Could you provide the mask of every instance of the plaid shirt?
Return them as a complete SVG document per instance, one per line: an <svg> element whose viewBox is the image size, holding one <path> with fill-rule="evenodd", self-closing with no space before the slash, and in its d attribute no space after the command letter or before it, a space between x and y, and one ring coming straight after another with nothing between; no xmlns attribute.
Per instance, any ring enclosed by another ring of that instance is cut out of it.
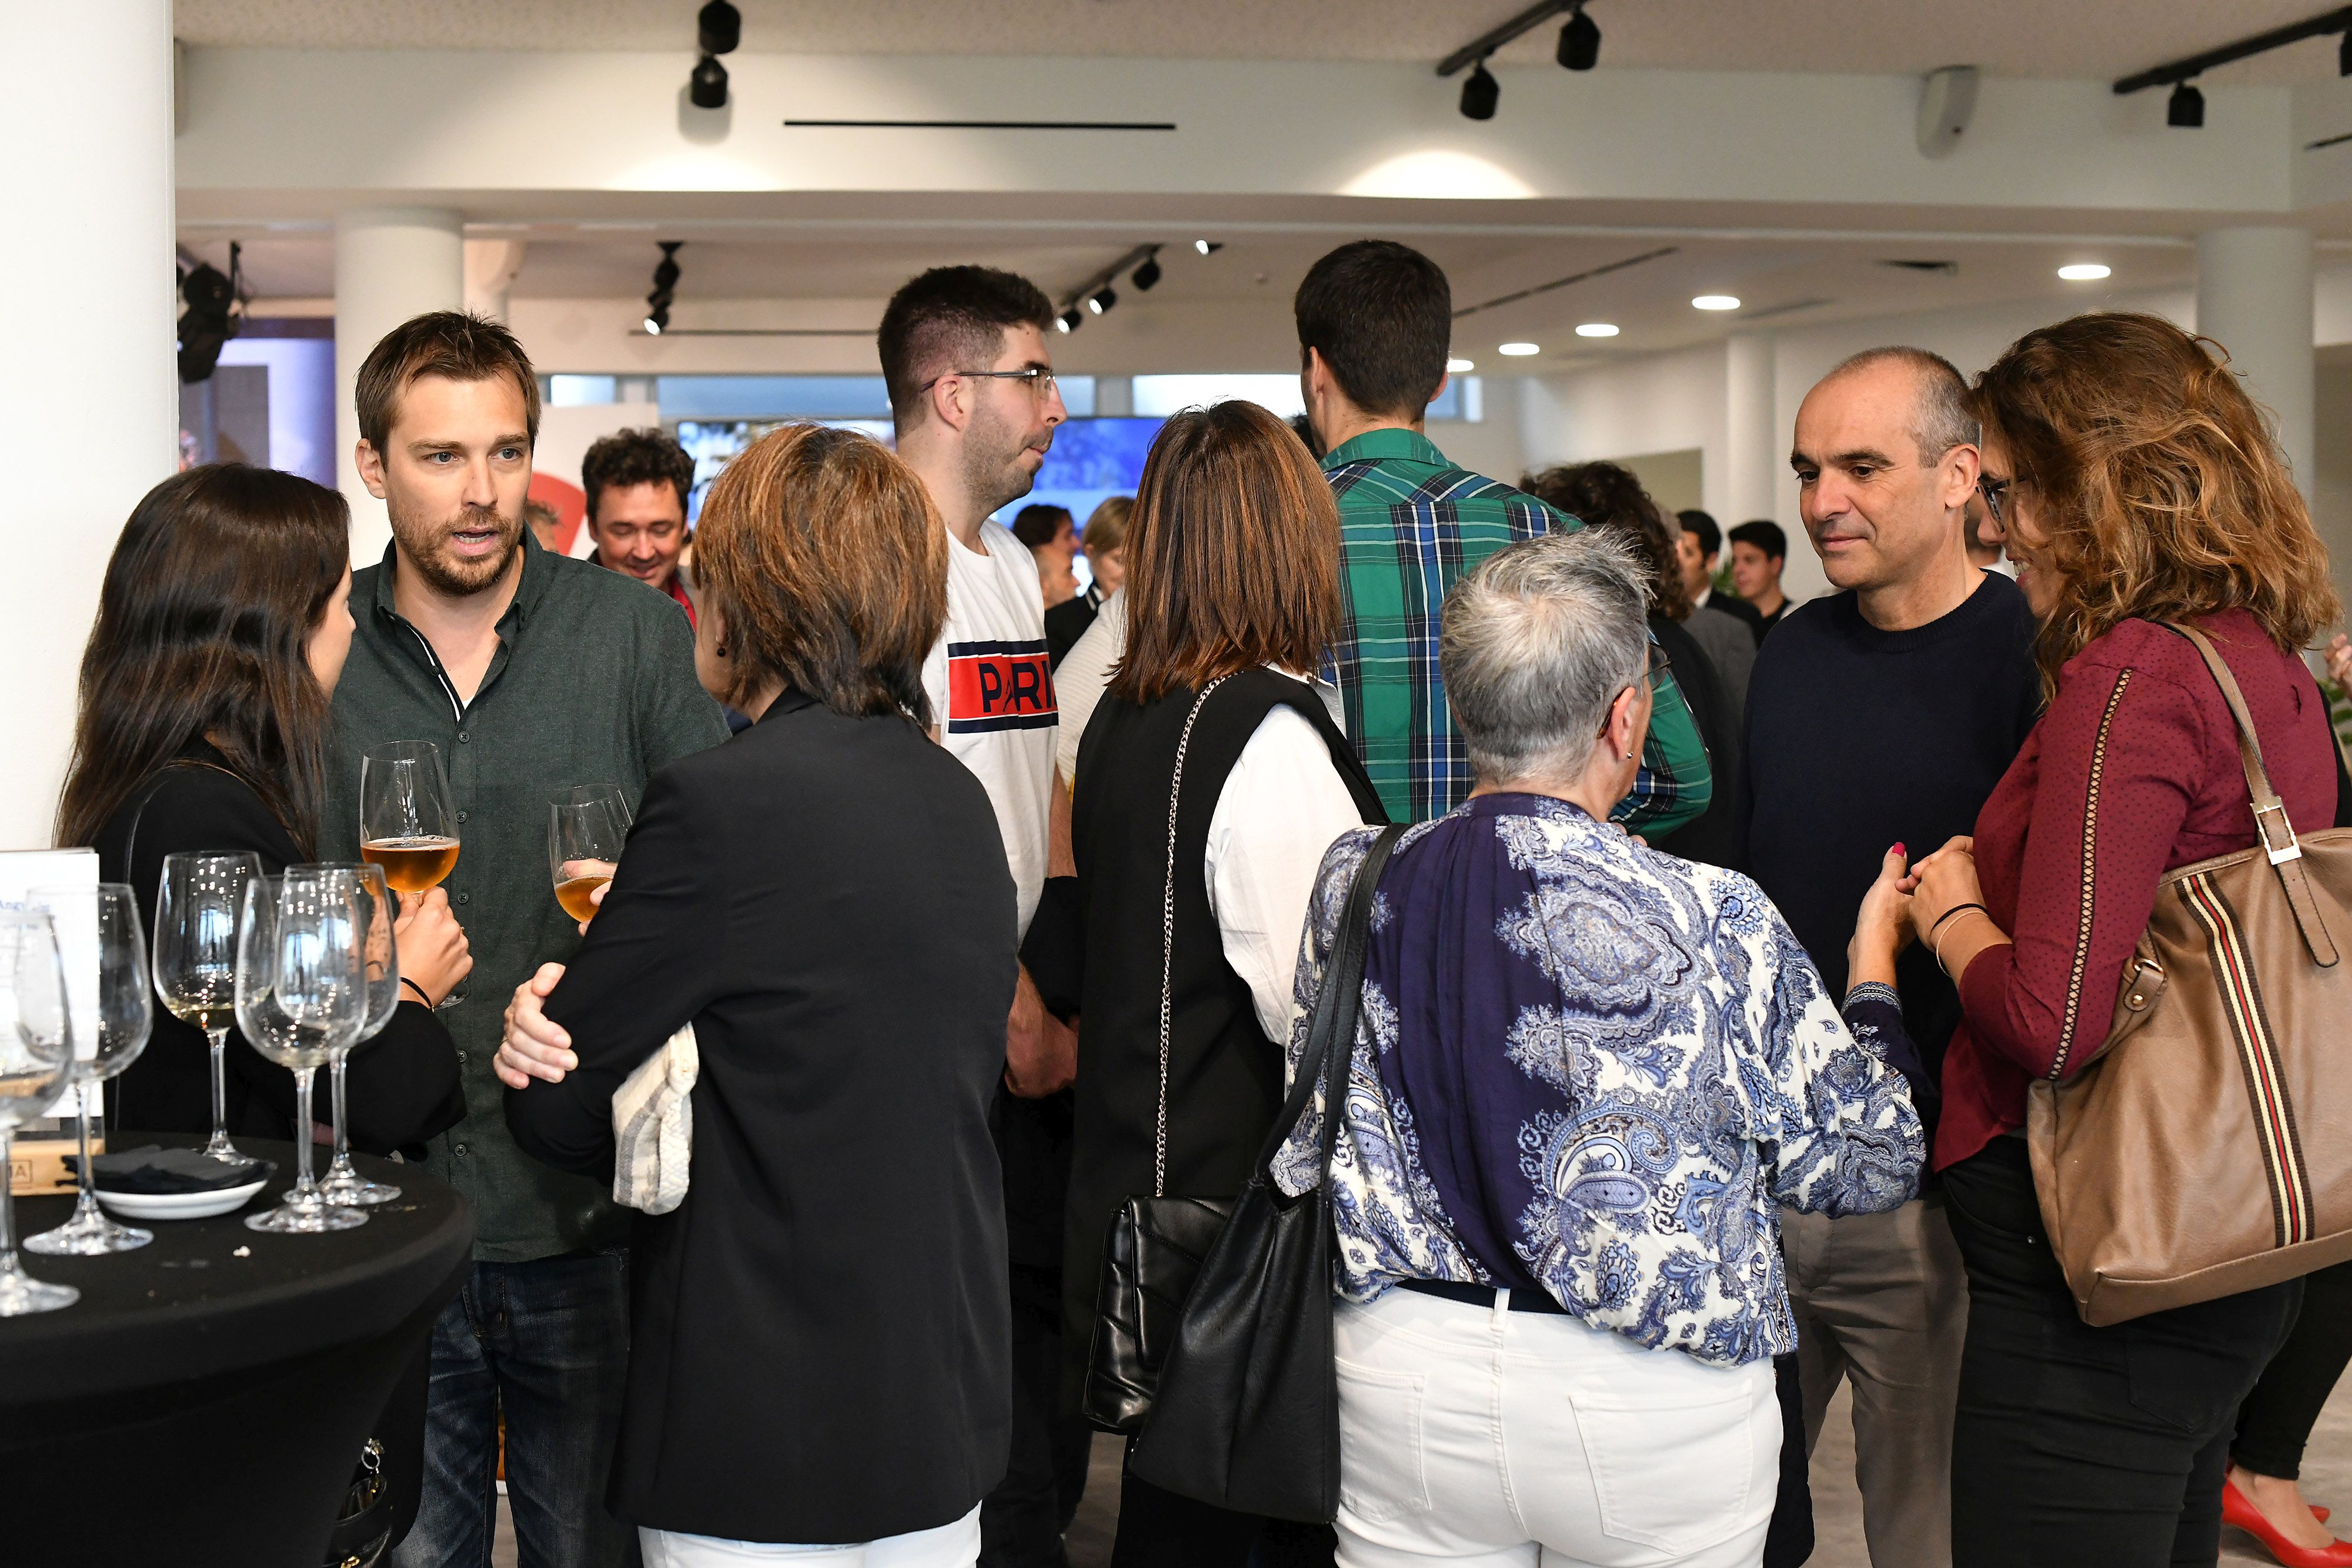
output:
<svg viewBox="0 0 2352 1568"><path fill-rule="evenodd" d="M1366 432L1331 451L1322 464L1338 499L1342 528L1343 625L1322 673L1340 692L1344 723L1392 821L1425 821L1445 814L1465 800L1474 781L1464 739L1451 719L1439 670L1438 618L1444 596L1456 579L1509 544L1581 523L1519 490L1455 466L1419 432L1393 427ZM1670 673L1655 682L1654 715L1633 791L1614 815L1653 837L1671 831L1704 812L1713 787L1706 750Z"/></svg>

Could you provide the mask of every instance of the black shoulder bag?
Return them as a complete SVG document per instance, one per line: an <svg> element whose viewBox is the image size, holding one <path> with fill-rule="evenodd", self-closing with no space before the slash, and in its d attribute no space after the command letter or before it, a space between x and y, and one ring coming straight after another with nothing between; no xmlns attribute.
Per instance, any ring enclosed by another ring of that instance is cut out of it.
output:
<svg viewBox="0 0 2352 1568"><path fill-rule="evenodd" d="M1339 1487L1339 1448L1332 1307L1336 1242L1328 1183L1354 1052L1373 894L1402 826L1384 829L1358 871L1325 972L1296 1080L1262 1150L1257 1168L1198 1268L1152 1402L1127 1460L1134 1473L1151 1484L1240 1513L1325 1523L1336 1516ZM1323 1106L1318 1180L1309 1191L1293 1197L1275 1185L1272 1166L1320 1082Z"/></svg>

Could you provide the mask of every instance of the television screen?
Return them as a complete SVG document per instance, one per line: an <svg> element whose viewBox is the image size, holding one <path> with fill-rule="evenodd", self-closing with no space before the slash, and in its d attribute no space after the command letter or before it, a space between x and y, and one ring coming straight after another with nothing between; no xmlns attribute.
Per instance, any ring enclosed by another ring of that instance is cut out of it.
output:
<svg viewBox="0 0 2352 1568"><path fill-rule="evenodd" d="M1081 529L1096 507L1111 496L1135 494L1146 455L1163 421L1158 417L1105 417L1071 420L1057 429L1031 493L1000 511L997 519L1009 527L1023 507L1038 503L1066 507Z"/></svg>

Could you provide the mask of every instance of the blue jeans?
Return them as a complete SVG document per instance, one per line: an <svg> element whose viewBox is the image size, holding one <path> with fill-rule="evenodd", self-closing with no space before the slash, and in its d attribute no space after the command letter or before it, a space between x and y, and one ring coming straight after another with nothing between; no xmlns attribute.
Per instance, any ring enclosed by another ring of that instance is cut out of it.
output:
<svg viewBox="0 0 2352 1568"><path fill-rule="evenodd" d="M415 1526L391 1556L393 1568L489 1568L495 1527L497 1416L503 1407L507 1429L508 1499L517 1541L519 1568L627 1568L637 1562L635 1532L610 1518L603 1502L623 1405L628 1354L628 1260L625 1248L518 1263L476 1262L458 1297L439 1315L432 1338L422 1503Z"/></svg>

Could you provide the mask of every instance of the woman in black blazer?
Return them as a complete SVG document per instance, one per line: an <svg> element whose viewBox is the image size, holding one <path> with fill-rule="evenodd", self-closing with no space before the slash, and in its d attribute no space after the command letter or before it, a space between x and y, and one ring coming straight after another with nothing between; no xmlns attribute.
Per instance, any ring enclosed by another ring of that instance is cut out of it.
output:
<svg viewBox="0 0 2352 1568"><path fill-rule="evenodd" d="M130 884L152 944L163 861L173 852L253 851L268 874L313 859L331 696L351 640L348 507L336 492L284 472L225 463L187 470L155 486L132 513L110 559L82 669L75 753L59 804L58 842L98 849L101 879ZM471 968L465 937L438 889L405 909L394 927L404 1001L384 1030L353 1052L347 1075L351 1143L364 1153L416 1147L463 1117L456 1051L429 1008ZM135 1132L206 1133L212 1123L210 1059L204 1033L157 1007L148 1047L107 1089L109 1124ZM229 1132L284 1140L299 1135L291 1074L262 1059L233 1029L226 1055L226 1124ZM328 1116L324 1084L299 1134Z"/></svg>
<svg viewBox="0 0 2352 1568"><path fill-rule="evenodd" d="M1015 900L992 807L979 781L929 738L919 667L944 623L945 534L917 478L879 445L854 433L788 425L737 457L715 484L697 532L704 596L696 661L706 688L757 722L730 745L680 760L652 780L607 896L571 965L518 989L499 1064L509 1125L524 1150L555 1166L611 1178L614 1091L682 1024L693 1023L698 1049L689 1192L672 1213L637 1218L633 1235L633 1322L626 1400L606 1503L639 1531L649 1566L734 1561L727 1543L893 1543L893 1562L971 1563L979 1545L978 1506L1009 1458L1009 1321L1001 1179L988 1125L1015 977Z"/></svg>

